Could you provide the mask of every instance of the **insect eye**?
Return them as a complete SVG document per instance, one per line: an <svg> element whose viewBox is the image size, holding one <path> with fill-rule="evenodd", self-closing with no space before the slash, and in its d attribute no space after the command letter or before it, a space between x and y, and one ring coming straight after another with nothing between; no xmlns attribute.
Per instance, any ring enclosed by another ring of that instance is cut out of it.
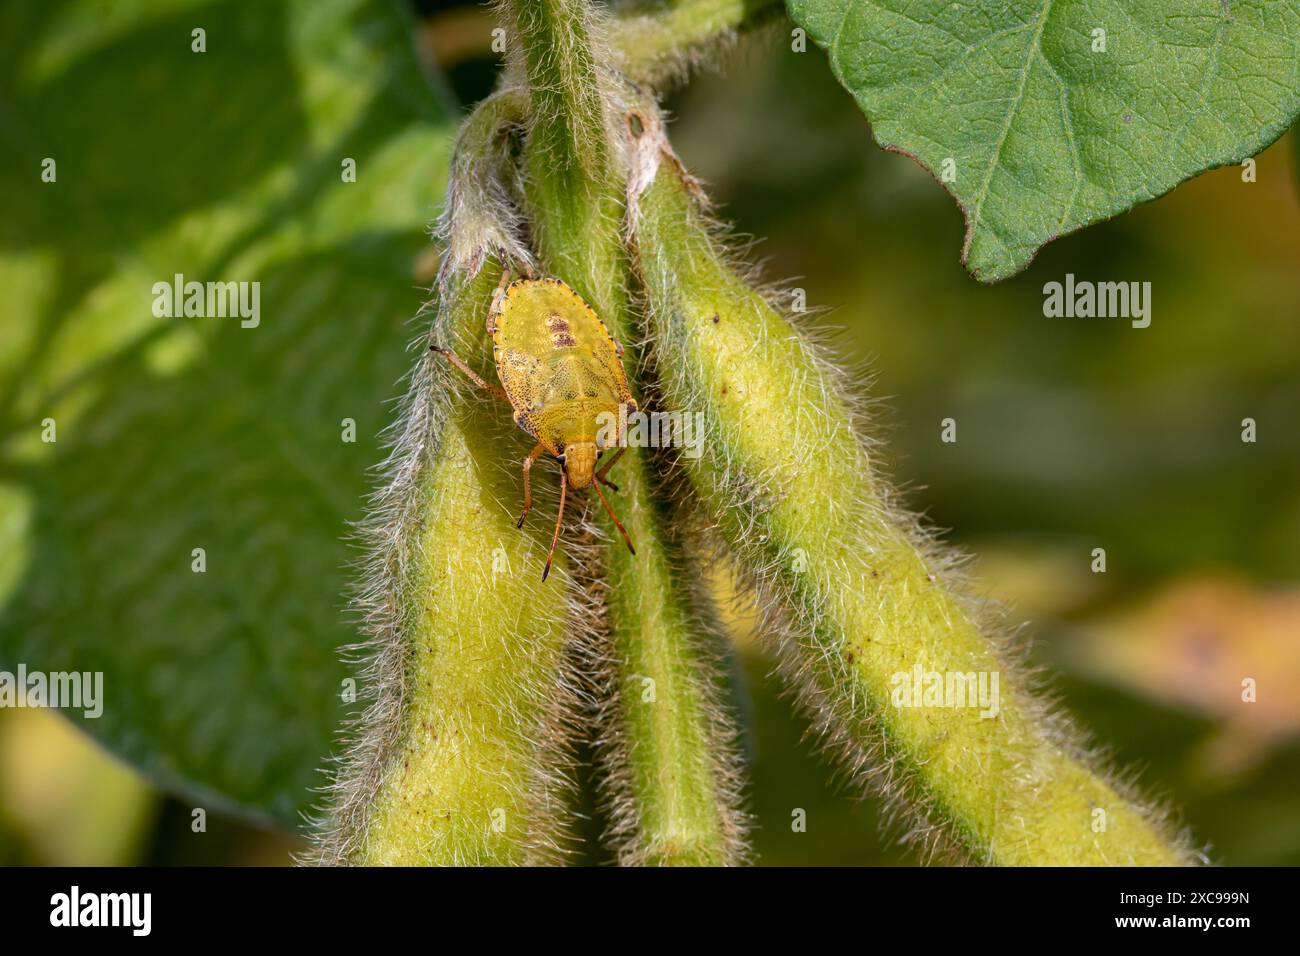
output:
<svg viewBox="0 0 1300 956"><path fill-rule="evenodd" d="M556 459L562 466L565 462L565 455L562 453L558 455L557 454Z"/></svg>
<svg viewBox="0 0 1300 956"><path fill-rule="evenodd" d="M598 450L596 455L597 459L600 459L603 455L603 450Z"/></svg>

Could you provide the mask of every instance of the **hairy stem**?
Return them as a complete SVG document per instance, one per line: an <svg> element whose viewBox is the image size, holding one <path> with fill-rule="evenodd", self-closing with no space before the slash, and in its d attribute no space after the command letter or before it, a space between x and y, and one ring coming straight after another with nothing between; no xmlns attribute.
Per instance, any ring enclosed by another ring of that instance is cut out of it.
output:
<svg viewBox="0 0 1300 956"><path fill-rule="evenodd" d="M483 100L461 127L454 152L446 199L437 231L445 246L439 277L440 287L453 277L476 276L490 255L519 266L531 267L531 255L522 238L524 224L513 189L514 183L512 151L525 119L528 103L522 91L506 87Z"/></svg>
<svg viewBox="0 0 1300 956"><path fill-rule="evenodd" d="M606 599L594 612L604 618L607 639L596 657L603 662L602 753L613 826L611 839L623 863L714 864L737 862L743 851L729 725L715 698L712 673L700 648L676 545L665 533L661 504L656 500L649 459L639 448L630 448L612 476L622 489L612 498L638 550L633 558L608 520L597 510L602 542L593 578L604 581L592 590ZM585 297L620 341L628 342L629 276L621 229L623 177L609 121L622 115L612 104L613 81L598 69L598 28L581 0L519 0L511 5L520 37L532 113L523 155L529 217L539 262ZM635 384L633 350L629 348L624 361Z"/></svg>
<svg viewBox="0 0 1300 956"><path fill-rule="evenodd" d="M633 81L659 87L685 76L689 69L720 49L734 42L740 31L775 18L784 10L780 0L676 0L666 4L643 5L645 12L633 12L618 18L612 31L613 46L617 52L620 71Z"/></svg>
<svg viewBox="0 0 1300 956"><path fill-rule="evenodd" d="M844 387L795 329L730 266L699 207L698 190L671 154L652 107L639 114L631 180L646 187L633 201L634 244L648 300L657 369L668 408L702 411L708 424L704 456L685 462L692 485L721 535L753 578L780 627L777 642L784 669L823 732L856 776L873 766L878 784L919 821L914 837L988 864L1176 864L1191 857L1167 835L1163 821L1085 761L1069 732L1027 689L1025 678L946 583L942 555L891 505L887 489L877 479ZM954 706L941 688L968 679L997 690L980 706ZM937 697L928 692L934 673L943 683Z"/></svg>

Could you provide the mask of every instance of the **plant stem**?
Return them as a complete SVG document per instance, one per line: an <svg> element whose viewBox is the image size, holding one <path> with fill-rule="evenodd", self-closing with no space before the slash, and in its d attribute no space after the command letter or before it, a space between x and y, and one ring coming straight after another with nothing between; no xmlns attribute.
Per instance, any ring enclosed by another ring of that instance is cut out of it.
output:
<svg viewBox="0 0 1300 956"><path fill-rule="evenodd" d="M731 268L697 205L695 190L663 139L634 144L634 155L658 168L633 170L633 180L651 184L632 204L639 267L650 303L649 318L666 408L703 411L708 427L704 456L684 462L691 482L723 538L755 581L771 613L785 625L775 637L783 668L823 733L857 775L872 764L886 792L903 801L920 821L917 838L957 849L969 860L1001 864L1177 864L1191 856L1171 839L1159 818L1090 766L1058 719L1028 692L1024 676L945 583L942 558L891 506L887 490L878 482L838 377L815 355L799 333ZM899 694L919 669L926 674L983 676L1001 692L982 707L945 706L945 699ZM661 122L647 110L644 136L661 137Z"/></svg>
<svg viewBox="0 0 1300 956"><path fill-rule="evenodd" d="M783 10L782 0L678 0L666 6L656 5L652 12L624 15L617 19L612 30L613 45L617 52L619 69L634 82L660 87L682 77L712 52L733 42L740 31L776 18Z"/></svg>
<svg viewBox="0 0 1300 956"><path fill-rule="evenodd" d="M608 630L603 654L613 669L600 680L607 695L602 713L608 738L601 747L614 826L610 837L623 863L714 864L737 862L743 851L729 725L715 700L713 676L699 647L676 544L665 535L661 503L656 501L648 457L631 447L612 476L622 489L613 500L638 550L633 558L603 514L599 567L592 576L604 581L605 608L595 608ZM628 269L621 230L623 179L611 143L610 117L622 115L612 104L611 81L599 71L593 48L599 41L585 3L574 0L517 0L513 3L533 110L523 154L529 216L539 260L548 272L565 280L589 302L620 341L628 342ZM635 383L633 350L628 348L624 364Z"/></svg>
<svg viewBox="0 0 1300 956"><path fill-rule="evenodd" d="M446 247L438 277L440 288L453 276L476 276L490 256L513 265L528 267L532 258L521 236L523 226L516 199L511 193L513 134L522 130L527 108L526 96L519 90L506 87L483 100L461 127L453 154L446 200L437 232Z"/></svg>

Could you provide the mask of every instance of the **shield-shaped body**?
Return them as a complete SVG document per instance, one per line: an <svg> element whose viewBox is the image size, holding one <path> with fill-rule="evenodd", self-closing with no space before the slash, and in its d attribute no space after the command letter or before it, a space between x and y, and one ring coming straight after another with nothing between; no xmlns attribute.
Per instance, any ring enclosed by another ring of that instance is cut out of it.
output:
<svg viewBox="0 0 1300 956"><path fill-rule="evenodd" d="M489 327L494 342L494 358L498 376L514 411L515 422L556 456L570 443L596 442L604 421L618 419L620 404L635 408L620 357L621 350L602 321L578 294L559 279L519 279L508 286L492 312ZM613 419L601 419L601 414L613 415Z"/></svg>

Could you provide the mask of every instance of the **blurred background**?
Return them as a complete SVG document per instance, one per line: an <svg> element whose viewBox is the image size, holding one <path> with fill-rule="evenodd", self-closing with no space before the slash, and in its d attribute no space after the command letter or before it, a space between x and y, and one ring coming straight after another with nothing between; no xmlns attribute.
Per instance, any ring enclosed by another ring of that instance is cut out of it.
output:
<svg viewBox="0 0 1300 956"><path fill-rule="evenodd" d="M994 286L980 286L959 266L962 216L942 188L906 157L884 153L818 50L794 55L779 23L717 61L668 99L674 144L775 280L804 289L818 325L871 397L886 468L910 505L969 555L972 590L1002 603L1062 705L1150 793L1170 803L1219 864L1300 865L1300 224L1294 130L1257 158L1257 182L1244 183L1236 166L1205 173L1161 199L1047 246L1023 275ZM80 554L110 566L131 550L137 505L103 508L84 529L67 516L100 485L133 486L172 458L134 460L119 437L151 430L182 449L231 383L204 372L199 396L188 393L196 363L227 362L247 340L222 327L179 340L144 314L133 328L114 304L122 273L170 279L177 243L212 271L243 262L268 285L263 306L311 298L288 343L258 360L293 366L281 393L320 421L322 454L339 455L335 421L350 410L364 439L348 449L320 526L321 564L267 559L256 574L278 606L309 576L340 592L343 521L356 518L405 357L406 324L437 264L421 232L436 210L454 118L492 88L498 68L488 12L473 4L425 2L393 6L338 1L319 5L134 3L55 14L36 4L9 4L1 22L0 144L5 151L0 338L0 602L0 668L53 659L70 644L114 674L108 643L158 633L154 661L183 659L205 618L155 595L177 585L81 580ZM233 789L242 770L149 759L139 731L77 725L51 711L0 709L0 863L13 864L285 864L300 844L292 823L304 807ZM782 699L742 607L734 613L759 861L770 865L913 863L873 800L857 801L804 740L807 725ZM1079 279L1152 282L1152 323L1043 317L1043 285L1071 272ZM339 673L329 650L351 638L339 600L278 626L323 634L311 654L288 663L321 670L312 714L268 712L275 726L325 715L299 748L329 748ZM312 182L336 179L337 155L356 155L362 178L376 167L393 171L356 212L347 200L317 199ZM267 529L264 556L302 547L296 511L269 504L265 513L193 520ZM69 180L82 165L94 182L56 212L32 172L59 137ZM203 82L178 79L192 23L203 23L225 73ZM46 402L92 435L42 450L31 440ZM278 476L285 465L252 438L222 463ZM244 754L293 793L322 779L279 763L276 755ZM237 710L284 687L247 687L237 660L222 693ZM144 375L160 383L118 433L121 395ZM177 726L199 749L231 754L221 728ZM215 669L243 642L237 606L233 633L213 632ZM203 512L221 499L197 476L180 508ZM152 169L144 205L119 177ZM350 40L332 36L327 8L345 8ZM162 725L186 708L169 685ZM195 803L195 777L225 795ZM790 832L792 808L807 809L807 833ZM340 352L364 366L320 372ZM940 442L941 419L957 420L957 443ZM358 314L378 316L362 335L345 331ZM152 421L158 407L178 403L179 420ZM193 809L208 806L206 833L193 832ZM387 56L413 52L410 71L392 68ZM1242 679L1257 681L1258 701L1242 703ZM1240 439L1245 417L1257 421L1257 442ZM1097 547L1107 550L1106 573L1089 569ZM175 107L186 94L217 112ZM332 290L330 276L364 278ZM62 598L38 593L51 580Z"/></svg>

